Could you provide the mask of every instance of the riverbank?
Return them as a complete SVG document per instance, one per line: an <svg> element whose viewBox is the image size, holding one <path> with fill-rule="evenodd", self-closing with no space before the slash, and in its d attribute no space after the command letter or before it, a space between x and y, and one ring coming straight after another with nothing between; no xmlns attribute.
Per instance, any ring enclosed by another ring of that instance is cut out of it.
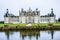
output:
<svg viewBox="0 0 60 40"><path fill-rule="evenodd" d="M49 27L51 26L47 27L43 27L45 26L39 27L40 26L36 27L38 26L33 27L29 26L31 27L17 27L19 26L13 27L9 27L5 26L7 27L0 27L0 30L60 30L60 27L54 27L56 26L51 27L53 26Z"/></svg>
<svg viewBox="0 0 60 40"><path fill-rule="evenodd" d="M25 26L28 24L0 24L0 30L60 30L60 22L56 22L58 23L44 23L36 24L32 24L32 26Z"/></svg>

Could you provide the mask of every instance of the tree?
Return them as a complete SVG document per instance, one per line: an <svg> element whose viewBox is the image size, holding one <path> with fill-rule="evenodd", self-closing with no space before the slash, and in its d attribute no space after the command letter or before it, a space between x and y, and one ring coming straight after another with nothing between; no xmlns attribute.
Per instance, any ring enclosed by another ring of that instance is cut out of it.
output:
<svg viewBox="0 0 60 40"><path fill-rule="evenodd" d="M60 22L60 18L58 18L58 22Z"/></svg>
<svg viewBox="0 0 60 40"><path fill-rule="evenodd" d="M0 24L4 24L4 21L0 21Z"/></svg>

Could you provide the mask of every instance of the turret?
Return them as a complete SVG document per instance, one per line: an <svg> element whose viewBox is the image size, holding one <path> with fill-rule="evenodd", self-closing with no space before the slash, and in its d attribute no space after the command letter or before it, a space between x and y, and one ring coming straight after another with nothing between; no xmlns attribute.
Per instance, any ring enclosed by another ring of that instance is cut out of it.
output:
<svg viewBox="0 0 60 40"><path fill-rule="evenodd" d="M21 16L20 9L19 11L19 16Z"/></svg>
<svg viewBox="0 0 60 40"><path fill-rule="evenodd" d="M25 15L24 14L24 9L22 7L20 15L21 16Z"/></svg>
<svg viewBox="0 0 60 40"><path fill-rule="evenodd" d="M30 16L32 16L32 11L30 7L28 11L27 10L27 15Z"/></svg>
<svg viewBox="0 0 60 40"><path fill-rule="evenodd" d="M38 15L40 15L40 10L39 12L37 7L36 9L36 15L40 16Z"/></svg>
<svg viewBox="0 0 60 40"><path fill-rule="evenodd" d="M5 13L4 17L8 17L9 16L9 12L7 8L6 10L6 15Z"/></svg>
<svg viewBox="0 0 60 40"><path fill-rule="evenodd" d="M8 8L7 10L6 8L6 12L4 16L4 23L10 23L9 14Z"/></svg>
<svg viewBox="0 0 60 40"><path fill-rule="evenodd" d="M24 9L22 7L21 11L22 13Z"/></svg>
<svg viewBox="0 0 60 40"><path fill-rule="evenodd" d="M53 13L53 8L51 8L51 13Z"/></svg>
<svg viewBox="0 0 60 40"><path fill-rule="evenodd" d="M51 12L50 16L54 16L53 9L54 8L51 8Z"/></svg>
<svg viewBox="0 0 60 40"><path fill-rule="evenodd" d="M30 13L32 11L30 7L29 10Z"/></svg>
<svg viewBox="0 0 60 40"><path fill-rule="evenodd" d="M8 8L6 13L9 13Z"/></svg>

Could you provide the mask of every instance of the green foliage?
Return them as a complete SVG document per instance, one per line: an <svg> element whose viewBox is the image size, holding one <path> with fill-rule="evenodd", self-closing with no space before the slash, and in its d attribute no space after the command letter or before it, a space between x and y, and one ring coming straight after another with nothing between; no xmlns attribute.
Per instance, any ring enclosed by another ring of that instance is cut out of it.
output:
<svg viewBox="0 0 60 40"><path fill-rule="evenodd" d="M22 26L23 27L27 25L25 24L3 24L5 25L13 27L18 26Z"/></svg>
<svg viewBox="0 0 60 40"><path fill-rule="evenodd" d="M38 24L33 23L32 26L38 26Z"/></svg>
<svg viewBox="0 0 60 40"><path fill-rule="evenodd" d="M60 18L59 17L58 22L60 22Z"/></svg>
<svg viewBox="0 0 60 40"><path fill-rule="evenodd" d="M55 22L57 23L53 23L54 26L60 26L60 22Z"/></svg>
<svg viewBox="0 0 60 40"><path fill-rule="evenodd" d="M3 27L4 25L5 24L0 24L0 27Z"/></svg>
<svg viewBox="0 0 60 40"><path fill-rule="evenodd" d="M27 24L0 24L0 27L6 25L10 27L14 27L17 26L22 27L26 27ZM38 24L32 23L32 27L48 27L48 24L50 23L40 23ZM60 26L60 22L55 22L57 23L53 23L52 22L53 26Z"/></svg>
<svg viewBox="0 0 60 40"><path fill-rule="evenodd" d="M27 25L28 24L18 24L18 26L23 26L23 27Z"/></svg>
<svg viewBox="0 0 60 40"><path fill-rule="evenodd" d="M0 21L0 24L4 24L4 21Z"/></svg>
<svg viewBox="0 0 60 40"><path fill-rule="evenodd" d="M32 26L45 26L45 27L49 25L46 23L41 23L39 24L32 24Z"/></svg>
<svg viewBox="0 0 60 40"><path fill-rule="evenodd" d="M48 23L40 23L39 26L44 26L44 27L48 26Z"/></svg>

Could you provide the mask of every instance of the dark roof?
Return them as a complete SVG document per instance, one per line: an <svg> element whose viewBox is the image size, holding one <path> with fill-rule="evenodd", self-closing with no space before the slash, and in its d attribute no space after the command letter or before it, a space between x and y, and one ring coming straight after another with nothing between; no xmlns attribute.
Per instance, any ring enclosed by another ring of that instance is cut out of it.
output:
<svg viewBox="0 0 60 40"><path fill-rule="evenodd" d="M42 15L44 16L39 16L42 17L50 17L47 15Z"/></svg>
<svg viewBox="0 0 60 40"><path fill-rule="evenodd" d="M53 14L55 13L51 13L50 15L51 17L56 15Z"/></svg>
<svg viewBox="0 0 60 40"><path fill-rule="evenodd" d="M18 16L9 16L12 17L20 17Z"/></svg>
<svg viewBox="0 0 60 40"><path fill-rule="evenodd" d="M7 8L6 10L6 12L4 16L4 17L8 17L9 16L9 12Z"/></svg>
<svg viewBox="0 0 60 40"><path fill-rule="evenodd" d="M12 14L7 13L3 16L6 17L18 17L20 16L16 16Z"/></svg>
<svg viewBox="0 0 60 40"><path fill-rule="evenodd" d="M56 15L52 14L48 14L48 15L39 16L42 17L54 17Z"/></svg>
<svg viewBox="0 0 60 40"><path fill-rule="evenodd" d="M9 15L7 12L4 16L4 17L8 17Z"/></svg>

